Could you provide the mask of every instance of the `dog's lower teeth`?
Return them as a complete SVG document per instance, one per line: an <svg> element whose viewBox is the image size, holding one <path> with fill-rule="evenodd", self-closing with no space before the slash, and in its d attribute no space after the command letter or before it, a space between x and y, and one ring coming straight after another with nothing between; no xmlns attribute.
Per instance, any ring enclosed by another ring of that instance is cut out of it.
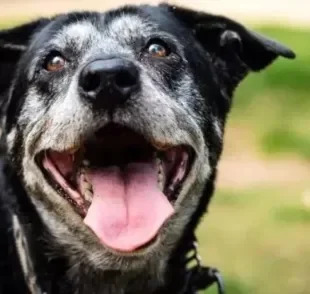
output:
<svg viewBox="0 0 310 294"><path fill-rule="evenodd" d="M167 188L167 196L169 199L170 200L175 200L174 192L175 190L174 191L174 187L175 186L171 185Z"/></svg>
<svg viewBox="0 0 310 294"><path fill-rule="evenodd" d="M89 182L85 181L84 181L83 185L83 189L89 191L93 192L92 191L92 186Z"/></svg>
<svg viewBox="0 0 310 294"><path fill-rule="evenodd" d="M82 162L83 166L88 167L90 166L90 161L84 159Z"/></svg>
<svg viewBox="0 0 310 294"><path fill-rule="evenodd" d="M71 147L68 151L69 153L73 155L74 154L78 151L80 147L78 146L75 146Z"/></svg>
<svg viewBox="0 0 310 294"><path fill-rule="evenodd" d="M92 185L85 179L82 184L82 195L84 196L85 200L90 201L90 203L93 197L93 192Z"/></svg>
<svg viewBox="0 0 310 294"><path fill-rule="evenodd" d="M158 174L158 183L160 190L162 190L163 192L164 186L164 182L163 175L162 174Z"/></svg>
<svg viewBox="0 0 310 294"><path fill-rule="evenodd" d="M88 190L85 190L84 195L85 200L91 202L93 197L93 195L92 191Z"/></svg>
<svg viewBox="0 0 310 294"><path fill-rule="evenodd" d="M82 167L80 170L80 177L84 177L82 178L81 187L81 193L85 199L87 201L91 202L93 197L93 192L92 185L88 180L86 174L86 169Z"/></svg>
<svg viewBox="0 0 310 294"><path fill-rule="evenodd" d="M161 191L165 190L164 189L165 183L165 176L163 168L163 163L161 159L157 157L156 156L156 161L157 175L157 179L158 185Z"/></svg>

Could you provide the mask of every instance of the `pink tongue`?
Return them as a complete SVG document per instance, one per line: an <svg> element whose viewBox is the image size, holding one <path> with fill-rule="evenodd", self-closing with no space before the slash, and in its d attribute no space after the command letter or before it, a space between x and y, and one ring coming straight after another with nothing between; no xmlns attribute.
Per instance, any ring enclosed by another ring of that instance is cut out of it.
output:
<svg viewBox="0 0 310 294"><path fill-rule="evenodd" d="M157 234L164 223L174 212L173 207L165 196L157 186L157 172L155 166L151 163L132 163L121 171L119 167L113 167L97 170L93 170L88 173L88 177L91 181L93 187L94 197L91 205L84 220L85 224L90 227L100 240L103 243L113 249L125 252L131 252L151 241Z"/></svg>

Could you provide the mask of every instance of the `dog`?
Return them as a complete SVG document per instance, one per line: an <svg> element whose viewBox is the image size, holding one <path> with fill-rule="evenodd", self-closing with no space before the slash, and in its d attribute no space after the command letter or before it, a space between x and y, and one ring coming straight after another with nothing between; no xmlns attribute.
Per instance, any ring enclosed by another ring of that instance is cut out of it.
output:
<svg viewBox="0 0 310 294"><path fill-rule="evenodd" d="M231 107L234 90L248 73L263 70L278 57L293 59L295 55L291 50L277 42L254 32L228 18L167 4L128 6L105 12L75 12L40 19L0 32L1 99L2 125L0 180L1 233L0 293L127 293L181 293L185 280L183 263L185 246L191 239L200 219L207 209L214 190L218 162L222 151L225 122Z"/></svg>

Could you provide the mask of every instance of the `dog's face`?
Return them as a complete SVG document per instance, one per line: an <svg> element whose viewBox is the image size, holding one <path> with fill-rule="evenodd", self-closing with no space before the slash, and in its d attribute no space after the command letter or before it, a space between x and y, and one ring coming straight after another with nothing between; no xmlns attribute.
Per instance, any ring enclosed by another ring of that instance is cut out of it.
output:
<svg viewBox="0 0 310 294"><path fill-rule="evenodd" d="M123 8L105 13L80 13L61 15L49 20L45 19L0 33L0 46L10 83L7 102L4 124L6 138L10 155L20 173L32 201L57 241L73 253L78 253L99 268L120 269L143 267L153 261L163 267L168 257L177 245L186 227L202 201L204 187L215 170L221 152L224 126L234 88L248 72L263 69L278 56L293 57L293 53L284 47L249 31L240 25L228 19L163 5L158 7L143 6Z"/></svg>

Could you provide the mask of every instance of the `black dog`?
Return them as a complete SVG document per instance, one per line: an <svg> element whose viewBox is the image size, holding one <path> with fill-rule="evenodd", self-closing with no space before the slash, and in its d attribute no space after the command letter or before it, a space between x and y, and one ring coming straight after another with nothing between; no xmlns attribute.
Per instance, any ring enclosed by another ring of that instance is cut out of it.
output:
<svg viewBox="0 0 310 294"><path fill-rule="evenodd" d="M1 181L1 228L0 293L181 293L185 280L184 256L200 218L207 207L213 192L217 164L221 153L225 121L231 106L233 93L238 84L249 72L262 70L279 56L294 58L294 53L278 43L261 36L226 18L166 5L155 6L130 6L103 13L71 13L36 21L0 33L1 92L3 105Z"/></svg>

